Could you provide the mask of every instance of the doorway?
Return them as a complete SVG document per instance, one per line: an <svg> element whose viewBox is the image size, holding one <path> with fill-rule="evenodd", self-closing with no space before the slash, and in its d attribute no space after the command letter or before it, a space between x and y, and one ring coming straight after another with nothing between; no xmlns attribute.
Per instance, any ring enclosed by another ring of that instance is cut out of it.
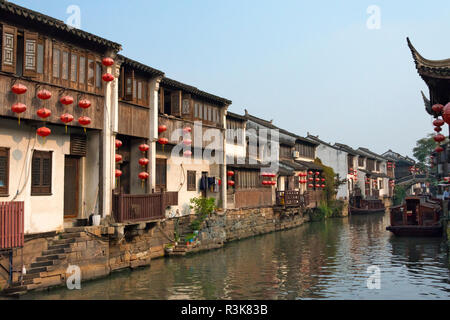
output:
<svg viewBox="0 0 450 320"><path fill-rule="evenodd" d="M79 214L79 166L80 158L72 156L65 156L64 177L64 218L77 218Z"/></svg>

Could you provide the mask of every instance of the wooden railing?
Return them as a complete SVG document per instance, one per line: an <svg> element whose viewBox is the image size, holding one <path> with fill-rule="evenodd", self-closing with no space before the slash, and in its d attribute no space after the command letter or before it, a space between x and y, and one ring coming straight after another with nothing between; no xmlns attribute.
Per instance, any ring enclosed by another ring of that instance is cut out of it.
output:
<svg viewBox="0 0 450 320"><path fill-rule="evenodd" d="M19 247L23 247L24 241L24 202L0 202L0 250L6 249L10 249Z"/></svg>
<svg viewBox="0 0 450 320"><path fill-rule="evenodd" d="M127 222L135 222L155 220L163 219L165 216L165 210L167 206L178 204L178 192L166 192L162 193L157 193L140 195L120 194L113 194L113 214L116 221L120 223Z"/></svg>
<svg viewBox="0 0 450 320"><path fill-rule="evenodd" d="M276 201L277 205L279 205L287 207L296 207L305 205L305 201L303 196L301 195L300 191L294 190L287 190L283 191L277 191L276 194Z"/></svg>

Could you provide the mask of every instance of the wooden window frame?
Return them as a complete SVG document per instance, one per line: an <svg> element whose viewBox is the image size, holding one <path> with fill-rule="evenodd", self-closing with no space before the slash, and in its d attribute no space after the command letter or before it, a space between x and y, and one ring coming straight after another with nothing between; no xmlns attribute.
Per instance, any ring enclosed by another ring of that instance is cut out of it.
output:
<svg viewBox="0 0 450 320"><path fill-rule="evenodd" d="M196 171L190 170L188 170L187 173L187 191L196 191L197 180L196 175Z"/></svg>
<svg viewBox="0 0 450 320"><path fill-rule="evenodd" d="M1 63L1 71L11 73L16 73L17 50L17 28L2 23L2 30ZM7 35L12 35L12 47L8 48L5 46ZM6 50L11 50L12 54L12 62L5 61L6 56Z"/></svg>
<svg viewBox="0 0 450 320"><path fill-rule="evenodd" d="M86 58L87 64L87 75L86 79L87 91L95 91L95 87L96 83L95 79L96 71L96 61L95 57L91 54L87 54L87 60ZM89 73L91 69L90 64L90 60L93 65L92 70L92 83L90 83L90 80Z"/></svg>
<svg viewBox="0 0 450 320"><path fill-rule="evenodd" d="M85 91L87 87L87 58L86 54L79 52L78 57L78 83L79 89ZM81 65L81 61L84 60L83 66ZM81 75L81 71L83 71L83 76ZM83 82L80 81L83 80Z"/></svg>
<svg viewBox="0 0 450 320"><path fill-rule="evenodd" d="M158 172L156 175L155 180L155 185L156 189L159 189L159 191L167 191L167 159L161 158L156 158L156 166L163 164L165 166L165 170L163 174L164 174L165 178L164 177L165 183L163 184L159 183L156 180L158 176Z"/></svg>
<svg viewBox="0 0 450 320"><path fill-rule="evenodd" d="M32 166L31 175L32 173L31 182L31 196L45 196L52 195L53 160L53 151L44 151L34 150L32 158ZM44 178L43 160L48 159L50 160L49 165L50 169L49 170L49 177L47 177L49 180L49 184L45 186L44 182L45 176ZM33 175L35 170L34 166L37 159L39 159L39 184L34 184L34 179Z"/></svg>
<svg viewBox="0 0 450 320"><path fill-rule="evenodd" d="M37 73L37 56L38 52L37 47L38 49L39 40L38 33L32 32L24 31L24 35L23 64L23 75L27 77L35 77ZM27 59L31 54L32 58L34 64L31 69L29 66L27 69ZM27 46L29 45L29 42L33 43L34 41L34 52L28 50Z"/></svg>
<svg viewBox="0 0 450 320"><path fill-rule="evenodd" d="M5 147L0 147L0 156L2 156L6 158L5 172L5 184L4 186L0 186L0 197L5 197L9 196L9 185L10 157L10 149Z"/></svg>
<svg viewBox="0 0 450 320"><path fill-rule="evenodd" d="M51 66L52 64L52 69L51 73L53 82L59 84L61 80L61 56L62 51L60 47L54 43L53 42L52 51L52 61ZM59 61L55 64L55 56L56 51L59 51ZM59 66L58 67L58 73L59 74L55 75L55 65Z"/></svg>

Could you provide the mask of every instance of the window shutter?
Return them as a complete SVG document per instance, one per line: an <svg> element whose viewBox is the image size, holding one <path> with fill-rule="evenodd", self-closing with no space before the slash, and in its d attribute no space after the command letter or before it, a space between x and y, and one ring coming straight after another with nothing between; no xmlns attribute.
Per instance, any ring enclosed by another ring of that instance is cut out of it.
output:
<svg viewBox="0 0 450 320"><path fill-rule="evenodd" d="M6 72L15 73L16 71L16 58L17 36L17 29L14 27L3 25L2 30L2 61L1 68L2 66L2 71Z"/></svg>
<svg viewBox="0 0 450 320"><path fill-rule="evenodd" d="M32 185L33 187L41 185L40 184L41 179L40 175L41 169L40 170L41 164L41 159L36 157L34 157L32 161Z"/></svg>
<svg viewBox="0 0 450 320"><path fill-rule="evenodd" d="M177 116L181 116L181 91L176 91L171 93L171 115Z"/></svg>
<svg viewBox="0 0 450 320"><path fill-rule="evenodd" d="M36 76L37 66L37 55L38 39L38 35L39 34L25 31L24 34L24 76Z"/></svg>
<svg viewBox="0 0 450 320"><path fill-rule="evenodd" d="M160 87L159 94L159 112L162 114L164 114L164 88Z"/></svg>
<svg viewBox="0 0 450 320"><path fill-rule="evenodd" d="M0 148L0 195L7 195L8 193L9 181L9 149L4 148Z"/></svg>
<svg viewBox="0 0 450 320"><path fill-rule="evenodd" d="M123 99L125 98L125 72L124 67L121 67L120 76L120 83L119 81L120 87L120 91L119 89L120 94L120 98Z"/></svg>
<svg viewBox="0 0 450 320"><path fill-rule="evenodd" d="M32 164L32 195L39 195L41 194L46 195L51 193L52 175L52 152L34 151L33 155Z"/></svg>
<svg viewBox="0 0 450 320"><path fill-rule="evenodd" d="M78 135L72 134L70 137L70 155L72 155L84 157L87 155L87 142L86 135Z"/></svg>
<svg viewBox="0 0 450 320"><path fill-rule="evenodd" d="M133 100L134 84L134 73L133 71L131 72L127 72L125 75L125 92L124 99L127 100L131 101Z"/></svg>

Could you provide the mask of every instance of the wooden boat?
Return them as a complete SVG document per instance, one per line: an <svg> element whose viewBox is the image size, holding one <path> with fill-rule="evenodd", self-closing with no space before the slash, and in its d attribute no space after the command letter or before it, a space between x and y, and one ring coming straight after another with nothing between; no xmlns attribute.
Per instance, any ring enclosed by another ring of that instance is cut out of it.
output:
<svg viewBox="0 0 450 320"><path fill-rule="evenodd" d="M442 236L443 229L440 220L442 211L439 201L433 200L426 196L410 196L412 197L407 197L402 205L395 206L390 208L390 226L386 227L386 230L390 231L397 236L439 237Z"/></svg>
<svg viewBox="0 0 450 320"><path fill-rule="evenodd" d="M350 198L349 209L349 213L352 214L365 214L378 213L385 212L386 209L382 200L378 199L369 199L371 198L364 199L363 200L361 196L356 196L351 199Z"/></svg>

